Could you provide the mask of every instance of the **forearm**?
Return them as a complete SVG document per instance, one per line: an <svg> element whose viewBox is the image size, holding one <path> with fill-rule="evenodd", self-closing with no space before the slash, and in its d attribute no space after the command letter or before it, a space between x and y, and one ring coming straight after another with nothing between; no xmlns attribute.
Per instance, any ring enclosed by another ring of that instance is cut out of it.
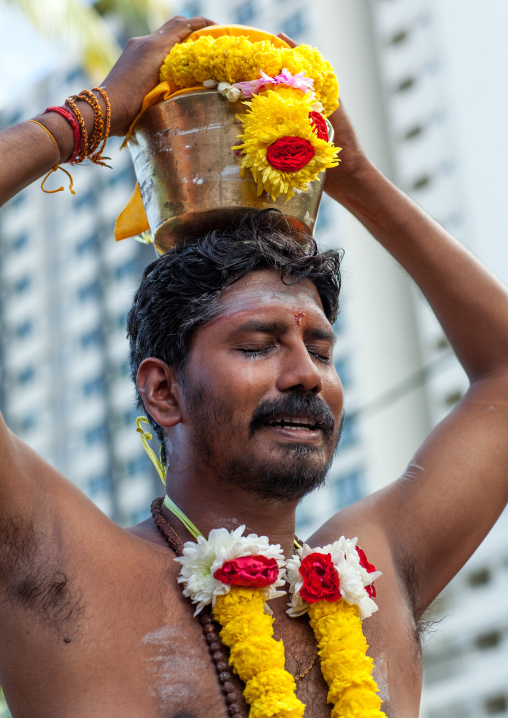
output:
<svg viewBox="0 0 508 718"><path fill-rule="evenodd" d="M362 167L340 192L330 193L352 212L413 278L429 302L470 378L475 380L508 370L508 292L466 249L392 184L372 165L365 162Z"/></svg>
<svg viewBox="0 0 508 718"><path fill-rule="evenodd" d="M74 147L74 138L72 128L65 118L54 112L49 112L33 118L49 130L54 139L39 125L29 121L12 127L0 132L0 156L2 160L0 164L0 206L31 183L42 177L59 163L64 163L71 157ZM88 133L93 133L94 119L93 111L84 101L76 103L82 116Z"/></svg>

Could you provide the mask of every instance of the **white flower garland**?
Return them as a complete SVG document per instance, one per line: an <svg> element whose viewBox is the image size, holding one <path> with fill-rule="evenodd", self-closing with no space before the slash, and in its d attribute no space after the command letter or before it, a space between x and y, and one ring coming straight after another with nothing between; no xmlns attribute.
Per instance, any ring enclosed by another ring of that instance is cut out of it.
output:
<svg viewBox="0 0 508 718"><path fill-rule="evenodd" d="M285 591L276 590L285 584L285 559L279 544L270 544L267 536L258 536L253 533L246 536L242 536L246 526L243 525L231 532L224 528L210 530L208 540L201 536L197 537L196 542L190 541L185 543L182 556L174 559L182 565L178 582L184 584L183 594L190 598L193 603L197 605L195 616L208 604L215 606L217 596L229 593L231 586L222 582L214 577L214 573L223 566L225 562L248 556L262 556L276 561L279 569L278 578L274 583L261 589L268 600L284 595Z"/></svg>

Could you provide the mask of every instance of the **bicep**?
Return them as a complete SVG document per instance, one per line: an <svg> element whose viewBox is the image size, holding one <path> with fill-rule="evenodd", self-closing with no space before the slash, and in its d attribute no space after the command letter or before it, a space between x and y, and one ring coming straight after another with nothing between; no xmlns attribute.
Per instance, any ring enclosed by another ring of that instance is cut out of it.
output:
<svg viewBox="0 0 508 718"><path fill-rule="evenodd" d="M448 417L438 425L418 451L402 477L379 494L377 502L379 518L386 532L395 564L403 571L405 566L413 565L419 578L419 599L422 606L428 606L472 554L498 518L508 499L508 377L493 377L474 384L460 403Z"/></svg>

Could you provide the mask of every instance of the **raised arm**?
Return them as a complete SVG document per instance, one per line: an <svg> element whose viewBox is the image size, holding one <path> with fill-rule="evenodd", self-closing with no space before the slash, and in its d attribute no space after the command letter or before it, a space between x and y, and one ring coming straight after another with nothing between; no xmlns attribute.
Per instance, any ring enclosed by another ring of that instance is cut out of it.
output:
<svg viewBox="0 0 508 718"><path fill-rule="evenodd" d="M401 479L370 499L373 521L378 524L401 572L410 563L415 564L419 580L419 602L423 609L428 605L469 557L490 529L503 509L508 498L508 298L507 289L479 263L468 251L387 180L364 156L345 113L341 108L332 118L338 143L344 148L342 164L328 175L328 193L353 213L414 279L433 309L470 380L470 389L457 407L430 435Z"/></svg>
<svg viewBox="0 0 508 718"><path fill-rule="evenodd" d="M129 40L123 53L101 86L107 92L111 105L111 135L123 136L139 111L144 97L157 84L160 66L174 44L182 41L192 32L213 23L205 18L198 17L189 19L179 16L171 19L158 30L150 35ZM25 122L0 132L0 206L21 190L48 172L60 161L65 164L73 153L74 141L72 128L65 118L52 111L33 118L48 129L55 139L56 144L45 130L32 122ZM88 135L93 132L94 116L92 108L85 101L76 101L78 108L84 119ZM95 94L105 114L105 102L100 93Z"/></svg>
<svg viewBox="0 0 508 718"><path fill-rule="evenodd" d="M84 497L68 482L13 434L0 416L0 585L6 577L5 562L11 555L18 521L20 527L19 536L23 536L32 522L34 527L51 525L57 533L59 525L55 518L64 520L73 501L85 501ZM181 41L192 32L211 23L203 18L188 19L177 17L168 22L156 32L148 36L132 39L103 84L111 103L112 134L123 135L140 109L144 95L157 84L159 70L164 58L175 43ZM58 144L58 148L44 129L31 122L26 122L0 133L0 199L2 203L53 167L58 159L58 150L64 162L73 152L73 133L66 120L54 112L40 115L35 119L49 129ZM84 101L79 108L86 121L88 133L93 132L94 114ZM103 102L102 97L97 95L99 102Z"/></svg>

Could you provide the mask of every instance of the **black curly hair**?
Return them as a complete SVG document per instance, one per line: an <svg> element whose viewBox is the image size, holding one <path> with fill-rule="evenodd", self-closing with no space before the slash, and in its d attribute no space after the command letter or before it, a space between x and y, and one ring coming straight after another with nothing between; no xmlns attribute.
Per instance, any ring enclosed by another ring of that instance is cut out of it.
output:
<svg viewBox="0 0 508 718"><path fill-rule="evenodd" d="M325 315L332 324L336 320L341 282L340 269L343 250L319 251L313 238L309 234L296 236L279 210L264 210L260 212L246 214L239 222L225 230L214 230L201 237L179 245L146 267L128 316L127 331L130 344L131 375L135 385L139 366L145 358L154 356L181 372L189 355L193 336L197 329L218 314L220 292L249 273L270 268L280 273L281 280L288 285L307 278L314 283L321 299ZM159 438L163 442L162 428L146 413ZM136 388L138 408L145 410L140 394Z"/></svg>

